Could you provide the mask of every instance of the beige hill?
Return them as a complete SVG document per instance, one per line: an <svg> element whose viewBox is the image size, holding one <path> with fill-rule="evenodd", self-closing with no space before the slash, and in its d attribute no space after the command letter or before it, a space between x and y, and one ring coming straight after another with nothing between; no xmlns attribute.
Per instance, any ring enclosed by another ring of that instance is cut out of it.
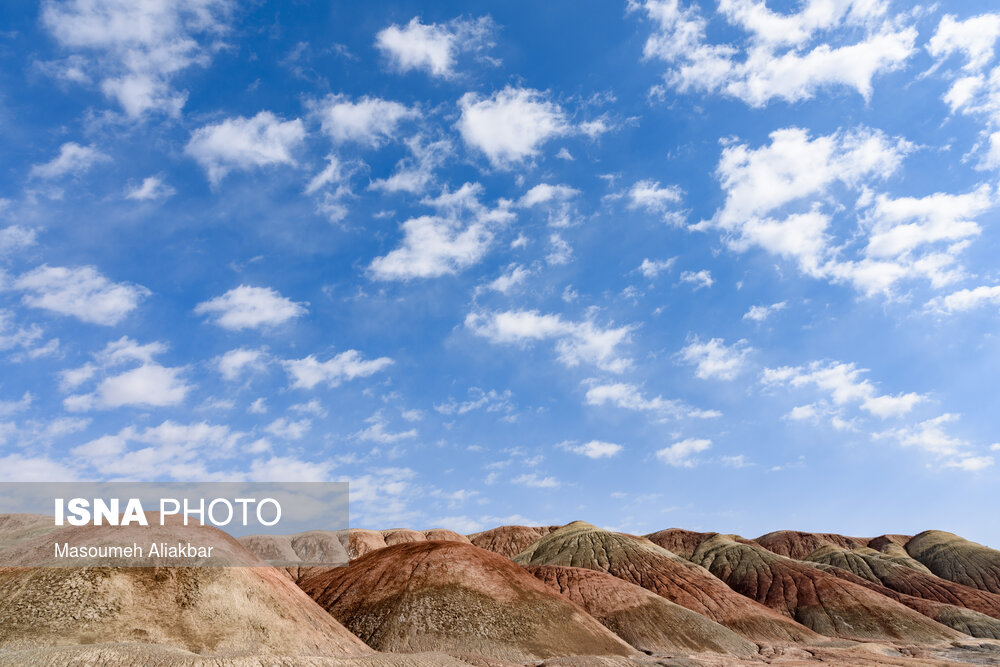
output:
<svg viewBox="0 0 1000 667"><path fill-rule="evenodd" d="M434 651L480 655L496 659L522 661L573 655L630 655L635 651L571 601L557 593L506 558L467 543L448 541L413 541L379 549L352 561L350 565L316 574L301 583L302 589L358 636L378 650L398 652Z"/></svg>
<svg viewBox="0 0 1000 667"><path fill-rule="evenodd" d="M647 540L609 532L578 520L555 531L536 542L513 560L522 565L555 565L586 568L607 573L651 591L673 602L705 616L754 641L788 641L807 642L822 639L816 633L788 618L735 592L706 570L683 559Z"/></svg>

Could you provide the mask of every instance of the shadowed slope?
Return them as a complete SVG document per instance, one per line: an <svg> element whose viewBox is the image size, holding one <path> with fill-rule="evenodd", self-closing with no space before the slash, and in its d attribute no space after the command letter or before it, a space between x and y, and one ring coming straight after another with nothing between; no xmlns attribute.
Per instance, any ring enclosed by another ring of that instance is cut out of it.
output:
<svg viewBox="0 0 1000 667"><path fill-rule="evenodd" d="M1000 595L970 587L915 570L899 563L899 559L870 549L847 550L825 545L805 559L811 562L827 564L849 571L869 581L904 594L966 608L1000 619Z"/></svg>
<svg viewBox="0 0 1000 667"><path fill-rule="evenodd" d="M642 587L691 610L704 615L744 636L757 641L812 641L820 639L815 633L785 617L736 593L704 569L684 560L647 540L612 533L582 522L574 522L544 537L515 558L515 562L525 565L556 565L585 568L605 572Z"/></svg>
<svg viewBox="0 0 1000 667"><path fill-rule="evenodd" d="M929 568L932 573L942 578L984 591L1000 594L1000 552L967 540L948 532L931 530L923 532L912 538L904 547L908 554Z"/></svg>
<svg viewBox="0 0 1000 667"><path fill-rule="evenodd" d="M510 558L513 558L539 539L559 528L559 526L535 527L514 525L510 526L502 526L468 536L471 543L477 546Z"/></svg>
<svg viewBox="0 0 1000 667"><path fill-rule="evenodd" d="M467 543L440 541L425 541L399 544L369 553L345 567L320 573L301 582L303 590L360 637L379 650L406 652L435 650L479 654L505 660L533 660L566 655L630 655L634 650L577 606L507 559Z"/></svg>
<svg viewBox="0 0 1000 667"><path fill-rule="evenodd" d="M959 634L894 601L867 588L831 575L818 568L780 556L752 542L741 542L731 536L715 535L700 543L691 560L705 567L736 591L777 611L822 634L845 638L925 642L959 638Z"/></svg>
<svg viewBox="0 0 1000 667"><path fill-rule="evenodd" d="M707 651L745 657L758 654L756 645L725 627L703 616L669 601L645 589L603 572L581 568L553 566L527 566L527 570L537 578L582 607L592 616L637 649L649 653L703 652Z"/></svg>

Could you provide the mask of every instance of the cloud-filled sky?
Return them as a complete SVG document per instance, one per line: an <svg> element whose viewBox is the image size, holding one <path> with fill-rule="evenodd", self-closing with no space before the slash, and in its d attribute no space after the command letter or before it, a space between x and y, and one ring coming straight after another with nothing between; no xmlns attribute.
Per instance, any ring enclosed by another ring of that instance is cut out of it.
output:
<svg viewBox="0 0 1000 667"><path fill-rule="evenodd" d="M228 0L48 0L5 7L0 52L0 478L17 481L67 479L351 481L353 525L377 528L444 526L468 533L503 523L564 523L577 518L638 534L672 526L756 536L778 528L867 535L939 528L1000 547L994 507L1000 472L1000 339L1000 16L987 1L920 5L892 0L631 0L621 3L527 2L239 3Z"/></svg>

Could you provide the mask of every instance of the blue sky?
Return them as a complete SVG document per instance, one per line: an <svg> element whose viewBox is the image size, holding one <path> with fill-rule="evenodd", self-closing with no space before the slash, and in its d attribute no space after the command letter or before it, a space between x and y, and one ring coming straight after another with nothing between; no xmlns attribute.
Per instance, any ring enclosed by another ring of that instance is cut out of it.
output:
<svg viewBox="0 0 1000 667"><path fill-rule="evenodd" d="M674 526L755 536L778 528L865 535L939 528L1000 546L993 510L1000 457L997 320L1000 303L997 219L1000 196L1000 19L987 2L964 2L960 8L875 0L598 3L582 14L577 3L380 3L70 0L5 5L0 43L0 132L4 148L0 192L0 476L8 480L349 480L356 527L447 526L467 533L503 523L562 523L579 518L634 533Z"/></svg>

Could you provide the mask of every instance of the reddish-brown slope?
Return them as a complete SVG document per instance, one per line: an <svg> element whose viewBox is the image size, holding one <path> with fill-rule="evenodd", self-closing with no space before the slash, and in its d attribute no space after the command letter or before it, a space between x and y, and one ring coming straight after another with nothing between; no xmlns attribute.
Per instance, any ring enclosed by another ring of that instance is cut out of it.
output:
<svg viewBox="0 0 1000 667"><path fill-rule="evenodd" d="M472 544L507 557L512 558L526 549L532 544L561 526L534 527L515 525L502 526L468 536Z"/></svg>
<svg viewBox="0 0 1000 667"><path fill-rule="evenodd" d="M862 586L831 575L818 568L781 556L749 541L738 541L731 536L717 535L703 541L692 556L692 561L706 568L736 591L822 634L853 639L925 642L960 638L958 633L899 603Z"/></svg>
<svg viewBox="0 0 1000 667"><path fill-rule="evenodd" d="M1000 619L1000 595L970 587L915 570L900 564L893 558L869 549L851 551L828 546L817 550L808 557L808 561L830 565L849 571L867 580L906 595L963 607Z"/></svg>
<svg viewBox="0 0 1000 667"><path fill-rule="evenodd" d="M547 566L527 566L527 570L537 578L582 607L592 616L634 647L646 653L713 652L745 657L757 654L757 645L712 620L669 601L647 590L606 573L588 569L545 565Z"/></svg>
<svg viewBox="0 0 1000 667"><path fill-rule="evenodd" d="M366 554L346 567L320 573L301 582L302 588L326 610L370 645L380 650L399 652L446 651L478 654L498 659L523 661L570 655L630 655L634 650L577 606L504 557L465 543L444 541L425 541L399 544Z"/></svg>
<svg viewBox="0 0 1000 667"><path fill-rule="evenodd" d="M585 568L605 572L642 587L691 610L704 615L746 637L758 641L812 641L821 639L814 632L770 609L736 593L707 571L642 538L637 539L599 529L583 522L574 522L544 537L515 558L515 562L525 565L556 565Z"/></svg>
<svg viewBox="0 0 1000 667"><path fill-rule="evenodd" d="M866 538L856 538L830 533L815 533L784 530L772 532L757 538L753 541L768 550L780 555L797 560L803 560L814 551L822 546L831 545L849 549L869 546Z"/></svg>

